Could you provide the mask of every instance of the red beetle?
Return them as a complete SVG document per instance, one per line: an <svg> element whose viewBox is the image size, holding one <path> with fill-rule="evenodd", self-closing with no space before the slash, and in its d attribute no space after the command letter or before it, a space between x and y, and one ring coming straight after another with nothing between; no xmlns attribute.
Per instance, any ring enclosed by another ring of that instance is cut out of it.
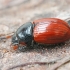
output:
<svg viewBox="0 0 70 70"><path fill-rule="evenodd" d="M12 44L15 46L14 49L17 49L17 47L21 47L22 46L24 48L31 46L32 46L36 43L41 44L57 44L62 43L70 39L70 26L64 21L60 19L54 18L42 18L44 19L39 19L32 22L28 22L19 27L15 34L13 35L12 40Z"/></svg>

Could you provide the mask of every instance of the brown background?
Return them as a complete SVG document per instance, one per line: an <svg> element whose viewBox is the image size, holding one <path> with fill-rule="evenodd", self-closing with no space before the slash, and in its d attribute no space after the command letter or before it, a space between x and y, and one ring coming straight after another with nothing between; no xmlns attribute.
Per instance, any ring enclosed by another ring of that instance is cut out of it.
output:
<svg viewBox="0 0 70 70"><path fill-rule="evenodd" d="M26 22L35 20L39 18L57 17L62 19L64 20L70 18L70 0L0 0L0 37L1 37L16 31L18 27L25 23ZM53 69L57 67L59 68L56 70L70 70L70 62L68 61L69 62L65 64L60 67L58 67L62 63L68 60L69 60L70 56L70 41L66 42L65 45L61 45L61 46L58 45L54 47L52 46L48 47L45 49L44 50L40 49L35 49L30 51L24 52L19 52L17 53L16 51L12 51L10 46L11 42L11 39L7 39L9 40L0 40L0 70L6 70L11 67L14 66L19 65L24 63L33 62L51 62L56 61L56 63L54 64L42 65L42 66L37 64L35 65L31 65L23 67L20 67L20 66L13 69L14 70L55 70Z"/></svg>

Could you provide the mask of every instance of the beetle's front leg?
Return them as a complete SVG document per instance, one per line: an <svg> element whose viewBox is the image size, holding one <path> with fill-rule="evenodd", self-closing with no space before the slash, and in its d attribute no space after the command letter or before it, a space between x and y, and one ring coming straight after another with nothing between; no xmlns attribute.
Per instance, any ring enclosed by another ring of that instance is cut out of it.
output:
<svg viewBox="0 0 70 70"><path fill-rule="evenodd" d="M19 44L18 46L18 50L23 52L27 51L28 48L27 45L25 45Z"/></svg>

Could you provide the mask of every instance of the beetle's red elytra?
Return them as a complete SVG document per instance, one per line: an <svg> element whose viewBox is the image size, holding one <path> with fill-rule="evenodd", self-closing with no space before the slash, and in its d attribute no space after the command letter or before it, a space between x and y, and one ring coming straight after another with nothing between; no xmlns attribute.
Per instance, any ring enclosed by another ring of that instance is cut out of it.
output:
<svg viewBox="0 0 70 70"><path fill-rule="evenodd" d="M68 24L64 21L59 19L53 18L44 18L46 19L41 19L34 21L35 25L37 22L37 25L35 27L33 32L34 40L39 43L48 44L53 44L65 42L65 41L70 39L70 28Z"/></svg>
<svg viewBox="0 0 70 70"><path fill-rule="evenodd" d="M23 43L23 47L27 47L25 46L29 47L27 46L32 46L32 45L34 41L34 45L36 43L40 44L38 43L43 44L57 44L62 43L70 39L70 27L67 22L66 22L63 20L56 18L41 18L43 19L39 19L32 22L28 22L19 27L16 32L13 36L12 39L12 43L13 45L17 45L19 48L19 44L22 43Z"/></svg>

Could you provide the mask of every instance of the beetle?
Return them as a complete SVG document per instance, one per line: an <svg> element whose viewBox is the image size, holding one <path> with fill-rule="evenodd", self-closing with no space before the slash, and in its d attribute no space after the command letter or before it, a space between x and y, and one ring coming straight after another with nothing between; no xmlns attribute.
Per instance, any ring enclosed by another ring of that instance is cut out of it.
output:
<svg viewBox="0 0 70 70"><path fill-rule="evenodd" d="M67 22L66 22L63 20L56 18L43 18L41 19L35 20L32 22L28 22L19 27L15 33L12 37L12 43L14 47L13 49L16 49L20 47L23 47L24 49L28 47L29 49L30 47L28 46L32 46L37 43L40 44L57 44L62 43L70 39L70 27Z"/></svg>

